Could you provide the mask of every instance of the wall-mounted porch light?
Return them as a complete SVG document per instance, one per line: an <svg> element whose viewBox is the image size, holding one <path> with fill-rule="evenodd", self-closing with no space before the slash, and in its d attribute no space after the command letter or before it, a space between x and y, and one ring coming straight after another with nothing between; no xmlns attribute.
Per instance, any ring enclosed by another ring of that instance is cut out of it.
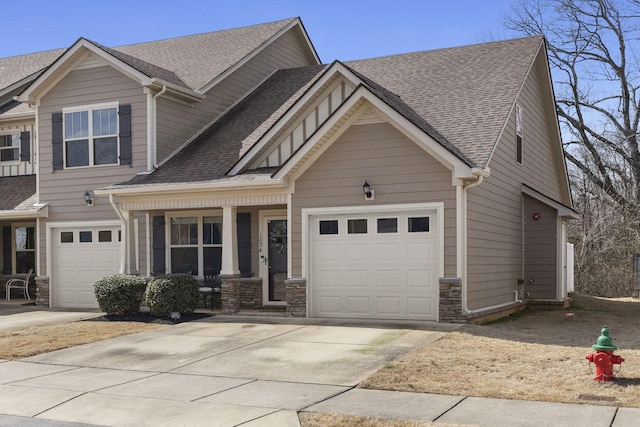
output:
<svg viewBox="0 0 640 427"><path fill-rule="evenodd" d="M365 179L365 183L363 185L363 191L365 196L365 200L373 200L375 192L374 191L371 187L369 183Z"/></svg>
<svg viewBox="0 0 640 427"><path fill-rule="evenodd" d="M90 190L86 190L83 196L86 204L86 206L93 206L93 202L94 202L90 192L88 191Z"/></svg>

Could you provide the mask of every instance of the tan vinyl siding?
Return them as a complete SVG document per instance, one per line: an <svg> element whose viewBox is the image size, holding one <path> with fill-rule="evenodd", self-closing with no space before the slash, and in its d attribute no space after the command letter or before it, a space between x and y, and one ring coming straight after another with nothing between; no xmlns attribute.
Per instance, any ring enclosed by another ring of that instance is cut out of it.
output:
<svg viewBox="0 0 640 427"><path fill-rule="evenodd" d="M556 210L528 196L524 196L525 211L524 220L525 275L524 273L526 297L534 299L556 299L557 269L556 265L557 255L557 237L558 223ZM534 212L539 215L538 221L533 218Z"/></svg>
<svg viewBox="0 0 640 427"><path fill-rule="evenodd" d="M189 107L165 98L160 97L157 101L157 158L158 162L163 160L201 129L255 87L269 75L277 69L290 68L317 64L309 53L308 48L297 27L283 35L207 92L204 100Z"/></svg>
<svg viewBox="0 0 640 427"><path fill-rule="evenodd" d="M84 192L128 180L138 172L146 170L146 98L140 85L111 67L105 66L72 71L65 77L42 98L38 113L40 129L39 141L40 147L40 157L38 173L40 177L40 202L49 203L49 215L46 221L41 221L40 236L46 236L46 222L66 221L71 222L109 220L118 220L117 216L107 198L94 198L94 206L87 207L83 199ZM52 171L52 148L51 115L55 112L61 112L64 107L73 107L103 103L114 102L131 105L132 139L132 167L116 165L89 167ZM46 237L40 240L41 259L40 274L50 274L45 271Z"/></svg>
<svg viewBox="0 0 640 427"><path fill-rule="evenodd" d="M518 290L517 280L524 278L523 263L524 259L522 191L522 182L569 206L570 200L563 184L564 179L563 159L559 143L554 138L553 104L547 95L548 88L540 56L526 81L517 103L523 110L523 161L521 165L516 162L515 108L507 120L507 124L490 162L491 175L479 186L468 190L467 211L467 273L468 307L472 310L506 303L514 301L514 291ZM555 269L555 258L552 262Z"/></svg>
<svg viewBox="0 0 640 427"><path fill-rule="evenodd" d="M33 160L35 151L34 124L33 119L26 121L16 121L0 123L0 135L13 134L27 131L30 132L31 143L30 146L30 161L0 162L0 177L14 176L31 175L36 173Z"/></svg>
<svg viewBox="0 0 640 427"><path fill-rule="evenodd" d="M365 212L368 206L409 203L445 202L445 275L454 277L456 269L455 204L455 189L452 185L451 172L388 123L351 126L296 182L292 206L292 235L293 277L301 277L301 208L349 206L361 206ZM375 201L365 201L362 186L366 179L375 191Z"/></svg>

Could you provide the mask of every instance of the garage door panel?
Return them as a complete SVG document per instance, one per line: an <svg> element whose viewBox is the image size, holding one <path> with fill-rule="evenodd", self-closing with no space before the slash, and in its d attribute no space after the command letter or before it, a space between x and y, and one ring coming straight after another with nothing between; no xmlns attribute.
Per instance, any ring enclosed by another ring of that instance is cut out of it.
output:
<svg viewBox="0 0 640 427"><path fill-rule="evenodd" d="M439 292L437 266L439 249L435 211L414 211L386 212L382 214L357 212L352 214L322 215L311 216L311 237L309 241L310 265L310 299L312 316L334 317L437 320L437 308ZM409 232L408 218L430 216L430 230L426 232L421 231ZM379 218L396 218L398 227L395 233L378 233L375 225ZM340 221L337 234L318 235L319 221ZM349 232L349 220L367 218L369 226L366 233Z"/></svg>
<svg viewBox="0 0 640 427"><path fill-rule="evenodd" d="M347 306L347 312L362 315L370 315L370 297L366 296L351 296L346 298Z"/></svg>
<svg viewBox="0 0 640 427"><path fill-rule="evenodd" d="M343 273L347 276L346 287L351 288L368 288L370 283L370 274L369 270L348 270Z"/></svg>
<svg viewBox="0 0 640 427"><path fill-rule="evenodd" d="M60 229L52 229L53 252L52 281L52 298L54 306L68 308L94 308L98 307L93 288L95 282L100 278L118 273L120 261L120 241L101 241L94 237L99 235L99 231L111 231L111 236L118 236L119 226L85 227L79 226ZM63 243L61 233L65 234L65 242ZM84 236L84 241L80 242L80 235ZM87 236L92 236L90 241Z"/></svg>

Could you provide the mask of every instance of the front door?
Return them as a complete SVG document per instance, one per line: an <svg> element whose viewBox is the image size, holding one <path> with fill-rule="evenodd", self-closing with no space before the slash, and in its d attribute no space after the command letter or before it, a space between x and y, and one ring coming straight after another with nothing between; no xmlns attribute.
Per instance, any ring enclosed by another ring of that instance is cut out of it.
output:
<svg viewBox="0 0 640 427"><path fill-rule="evenodd" d="M286 213L279 212L267 212L260 213L262 218L261 224L260 237L260 273L263 280L263 303L266 305L286 305L286 287L284 282L287 277L288 266L287 261L288 254L287 241L288 223L287 225Z"/></svg>

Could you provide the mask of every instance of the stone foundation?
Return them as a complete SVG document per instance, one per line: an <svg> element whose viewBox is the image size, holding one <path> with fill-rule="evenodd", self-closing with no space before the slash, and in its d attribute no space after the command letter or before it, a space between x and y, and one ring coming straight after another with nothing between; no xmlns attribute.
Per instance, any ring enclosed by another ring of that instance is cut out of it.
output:
<svg viewBox="0 0 640 427"><path fill-rule="evenodd" d="M306 279L285 279L287 306L286 311L288 316L295 317L307 317L306 304Z"/></svg>
<svg viewBox="0 0 640 427"><path fill-rule="evenodd" d="M238 278L238 294L240 309L259 309L263 308L262 279L260 278Z"/></svg>
<svg viewBox="0 0 640 427"><path fill-rule="evenodd" d="M462 282L460 278L439 278L439 321L443 323L466 323L467 319L463 311L462 294Z"/></svg>
<svg viewBox="0 0 640 427"><path fill-rule="evenodd" d="M240 308L240 303L239 292L240 286L239 281L239 277L234 275L220 275L222 283L221 288L221 308L223 313L237 313Z"/></svg>
<svg viewBox="0 0 640 427"><path fill-rule="evenodd" d="M35 276L36 290L36 306L43 307L49 307L50 301L50 295L49 276Z"/></svg>

